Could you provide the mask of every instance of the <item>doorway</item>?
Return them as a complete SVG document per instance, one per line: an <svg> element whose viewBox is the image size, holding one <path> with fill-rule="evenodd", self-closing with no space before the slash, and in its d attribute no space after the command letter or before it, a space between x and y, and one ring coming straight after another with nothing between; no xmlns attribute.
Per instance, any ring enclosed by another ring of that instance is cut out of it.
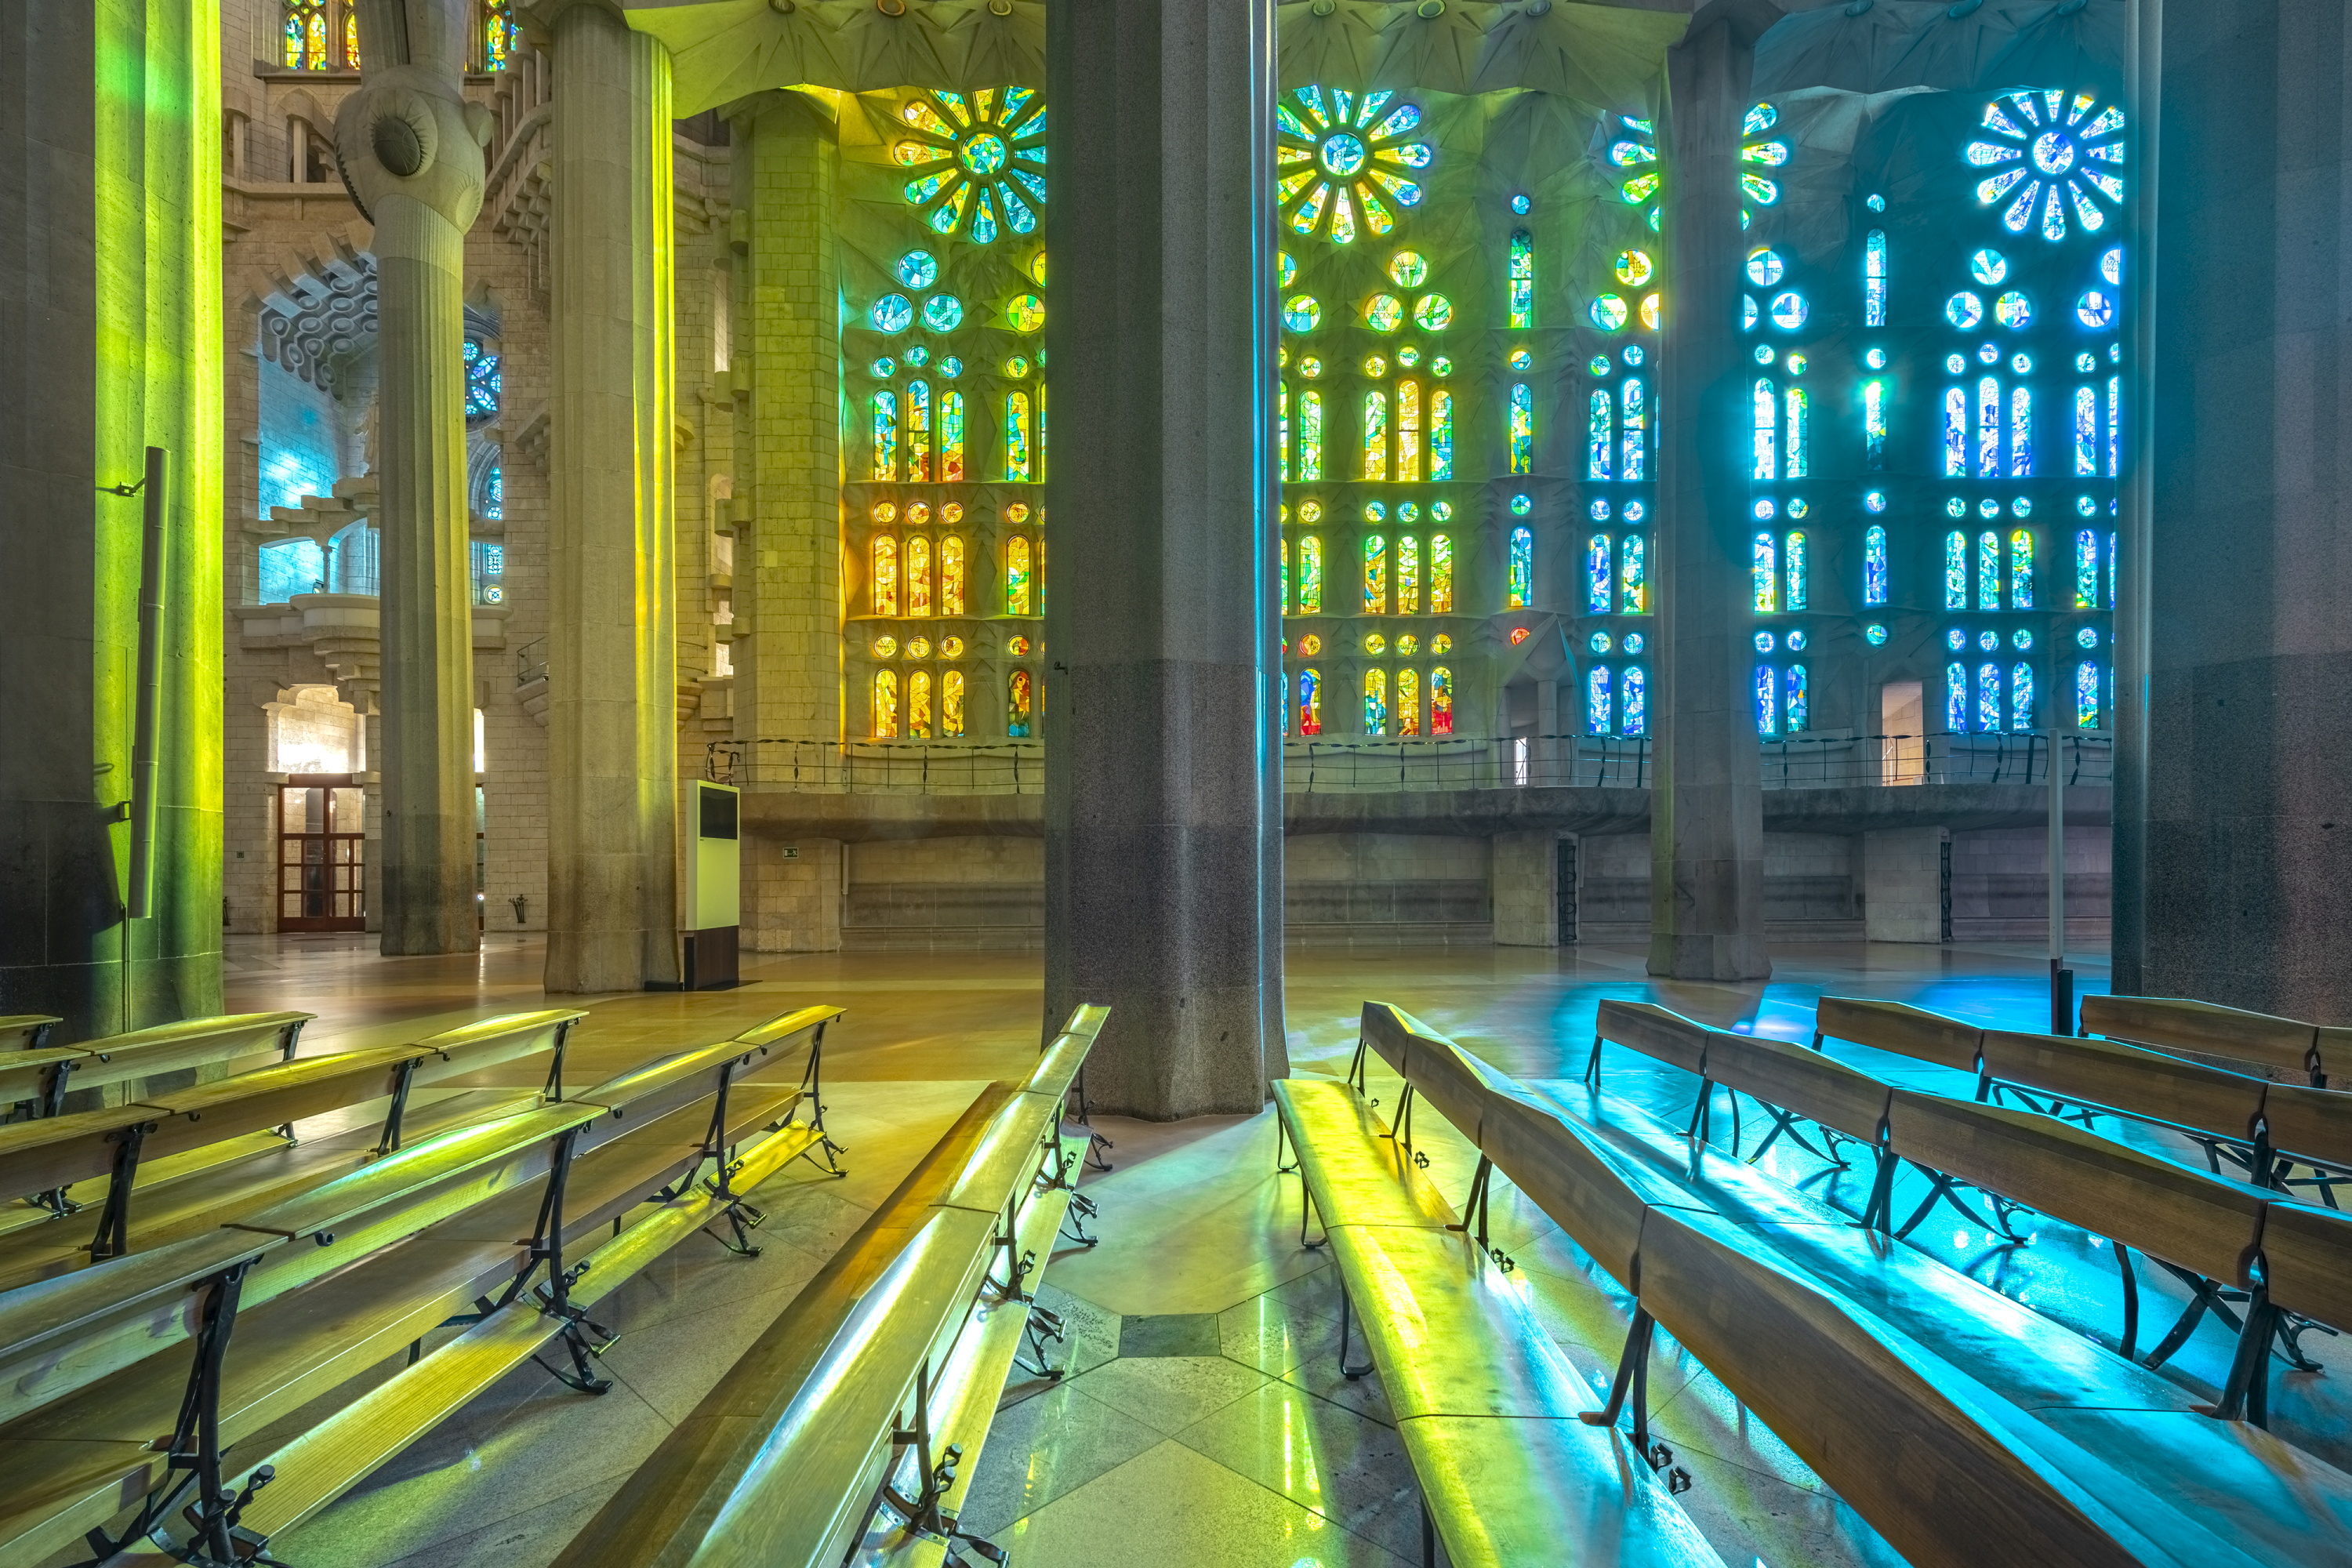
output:
<svg viewBox="0 0 2352 1568"><path fill-rule="evenodd" d="M278 789L278 930L291 931L358 931L365 930L364 826L364 789L349 774L289 774Z"/></svg>

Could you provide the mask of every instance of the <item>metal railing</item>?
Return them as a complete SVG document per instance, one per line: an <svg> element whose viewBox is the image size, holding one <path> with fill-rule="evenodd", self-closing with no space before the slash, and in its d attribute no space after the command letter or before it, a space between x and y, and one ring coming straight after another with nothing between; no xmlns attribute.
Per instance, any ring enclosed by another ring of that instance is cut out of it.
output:
<svg viewBox="0 0 2352 1568"><path fill-rule="evenodd" d="M1764 741L1761 786L1766 789L1837 788L1936 784L2047 784L2052 743L2048 734L1940 733L1918 735L1802 735ZM2113 740L2106 734L2063 735L2058 754L2066 784L2112 784Z"/></svg>
<svg viewBox="0 0 2352 1568"><path fill-rule="evenodd" d="M709 742L704 774L716 782L811 793L985 795L1038 795L1045 789L1044 745L1038 741L888 741L837 742L810 740L756 739Z"/></svg>
<svg viewBox="0 0 2352 1568"><path fill-rule="evenodd" d="M1284 789L1290 794L1390 793L1526 787L1645 788L1651 782L1649 739L1639 737L1547 735L1496 739L1405 739L1350 738L1286 741L1284 747Z"/></svg>
<svg viewBox="0 0 2352 1568"><path fill-rule="evenodd" d="M516 650L516 686L520 687L545 679L547 672L547 637L542 636L523 645Z"/></svg>

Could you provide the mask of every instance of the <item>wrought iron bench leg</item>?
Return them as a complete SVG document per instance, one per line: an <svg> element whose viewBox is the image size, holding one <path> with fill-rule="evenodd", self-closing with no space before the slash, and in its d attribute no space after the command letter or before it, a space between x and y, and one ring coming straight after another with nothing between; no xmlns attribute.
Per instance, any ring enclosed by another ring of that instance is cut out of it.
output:
<svg viewBox="0 0 2352 1568"><path fill-rule="evenodd" d="M1355 1381L1372 1372L1375 1367L1369 1362L1360 1367L1350 1367L1347 1360L1351 1337L1352 1319L1351 1300L1342 1283L1342 1340L1339 1353L1339 1366L1344 1377L1349 1381Z"/></svg>

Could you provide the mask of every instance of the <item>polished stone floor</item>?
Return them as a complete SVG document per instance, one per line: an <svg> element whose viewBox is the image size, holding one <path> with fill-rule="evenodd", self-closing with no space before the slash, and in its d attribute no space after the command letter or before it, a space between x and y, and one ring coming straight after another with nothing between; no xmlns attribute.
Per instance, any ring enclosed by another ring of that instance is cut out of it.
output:
<svg viewBox="0 0 2352 1568"><path fill-rule="evenodd" d="M1118 1564L1300 1568L1418 1562L1417 1492L1375 1376L1351 1384L1337 1373L1339 1298L1324 1256L1297 1247L1297 1185L1275 1177L1270 1115L1165 1124L1103 1120L1112 1170L1087 1175L1102 1245L1056 1255L1040 1294L1070 1325L1066 1377L1014 1385L985 1449L964 1523L1009 1547L1019 1568ZM795 1166L759 1193L772 1216L755 1261L690 1244L617 1298L613 1394L589 1401L528 1367L283 1543L281 1553L311 1568L531 1568L551 1563L617 1482L704 1392L990 1078L1025 1074L1043 1023L1037 954L755 956L734 993L602 997L574 1039L580 1077L591 1078L809 1001L838 1001L850 1011L827 1041L827 1097L852 1175L833 1183ZM1398 1004L1524 1079L1573 1079L1582 1068L1596 1005L1606 995L1650 998L1718 1026L1810 1039L1811 1002L1823 992L1894 998L2021 1028L2047 1027L2044 959L2026 948L1843 944L1786 948L1769 984L1654 984L1637 951L1608 948L1297 950L1289 958L1286 1003L1294 1071L1342 1072L1368 996ZM1661 1334L1650 1377L1657 1426L1696 1483L1680 1500L1731 1568L1897 1563L1901 1560L1722 1388ZM540 1005L538 941L495 935L478 959L380 959L349 938L236 939L229 1005L315 1010L306 1050L398 1040L483 1011ZM1943 1210L1913 1239L2006 1294L2112 1344L2121 1311L2118 1276L2103 1242L2042 1219L2015 1246ZM1614 1366L1630 1304L1541 1214L1498 1188L1496 1239L1519 1260L1538 1311L1571 1362L1597 1383ZM2273 1386L2275 1428L2340 1465L2352 1466L2352 1353L2314 1335L2322 1374L2284 1373ZM1610 1089L1681 1121L1693 1079L1612 1048ZM1781 1143L1763 1164L1837 1206L1859 1209L1864 1180ZM2209 1390L2227 1362L2229 1337L2209 1322L2168 1371L2186 1385ZM1465 1189L1475 1153L1424 1111L1433 1175ZM1938 1069L1839 1047L1875 1070L1927 1084ZM2144 1277L2146 1321L2161 1328L2183 1293ZM2105 989L2104 964L2077 961L2079 988Z"/></svg>

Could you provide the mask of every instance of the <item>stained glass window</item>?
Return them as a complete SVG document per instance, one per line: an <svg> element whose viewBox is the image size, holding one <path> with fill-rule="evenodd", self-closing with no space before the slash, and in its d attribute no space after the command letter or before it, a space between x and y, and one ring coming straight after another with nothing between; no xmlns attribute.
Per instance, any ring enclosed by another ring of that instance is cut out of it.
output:
<svg viewBox="0 0 2352 1568"><path fill-rule="evenodd" d="M1644 539L1639 534L1628 534L1622 540L1620 549L1621 583L1621 613L1629 614L1647 613Z"/></svg>
<svg viewBox="0 0 2352 1568"><path fill-rule="evenodd" d="M469 426L484 424L499 416L501 395L500 356L489 349L482 341L469 337L464 342L464 357L466 372L466 418Z"/></svg>
<svg viewBox="0 0 2352 1568"><path fill-rule="evenodd" d="M885 668L875 671L871 683L871 732L876 739L894 739L899 735L898 680L896 670Z"/></svg>
<svg viewBox="0 0 2352 1568"><path fill-rule="evenodd" d="M1807 535L1803 530L1790 531L1785 540L1785 569L1787 591L1787 609L1791 612L1801 612L1807 608L1806 581L1808 573L1807 550Z"/></svg>
<svg viewBox="0 0 2352 1568"><path fill-rule="evenodd" d="M1884 527L1873 525L1865 532L1864 602L1866 605L1882 605L1887 604L1889 570L1886 531Z"/></svg>
<svg viewBox="0 0 2352 1568"><path fill-rule="evenodd" d="M872 537L870 550L869 607L871 613L879 616L897 616L899 612L898 542L893 535L878 533Z"/></svg>
<svg viewBox="0 0 2352 1568"><path fill-rule="evenodd" d="M2032 586L2034 554L2033 538L2029 530L2018 529L2011 531L2010 542L2010 608L2017 611L2034 608Z"/></svg>
<svg viewBox="0 0 2352 1568"><path fill-rule="evenodd" d="M1395 681L1395 709L1396 732L1402 737L1422 734L1420 710L1419 677L1416 671L1409 668L1397 670Z"/></svg>
<svg viewBox="0 0 2352 1568"><path fill-rule="evenodd" d="M1433 481L1446 481L1454 479L1453 395L1444 387L1439 386L1432 389L1429 401L1430 421L1428 435L1428 477Z"/></svg>
<svg viewBox="0 0 2352 1568"><path fill-rule="evenodd" d="M343 65L346 69L360 70L362 63L360 44L357 9L354 5L345 11L343 32Z"/></svg>
<svg viewBox="0 0 2352 1568"><path fill-rule="evenodd" d="M1422 385L1417 380L1400 379L1397 384L1394 479L1402 482L1414 482L1421 479L1422 405Z"/></svg>
<svg viewBox="0 0 2352 1568"><path fill-rule="evenodd" d="M2106 473L2109 478L2119 475L2120 435L2120 377L2110 377L2107 385L2107 454Z"/></svg>
<svg viewBox="0 0 2352 1568"><path fill-rule="evenodd" d="M2115 104L2094 115L2100 100L2094 94L2029 90L2007 93L1986 108L1980 126L1989 134L1967 147L1968 163L1989 173L1977 185L1977 200L1988 205L2006 200L2000 221L2012 233L2038 232L2053 244L2066 237L2069 216L2084 232L2099 232L2111 218L2095 196L2120 208L2124 198L2123 180L2112 170L2124 163L2124 111Z"/></svg>
<svg viewBox="0 0 2352 1568"><path fill-rule="evenodd" d="M1871 229L1865 240L1864 278L1864 325L1873 329L1886 325L1887 269L1887 243L1884 229Z"/></svg>
<svg viewBox="0 0 2352 1568"><path fill-rule="evenodd" d="M2099 416L2097 394L2091 385L2076 387L2074 397L2074 471L2077 476L2089 477L2098 474Z"/></svg>
<svg viewBox="0 0 2352 1568"><path fill-rule="evenodd" d="M1977 553L1977 585L1976 606L1979 611L1998 611L2000 607L2000 538L1997 532L1987 531L1979 535Z"/></svg>
<svg viewBox="0 0 2352 1568"><path fill-rule="evenodd" d="M966 545L962 537L950 533L940 540L940 613L944 616L958 616L966 614Z"/></svg>
<svg viewBox="0 0 2352 1568"><path fill-rule="evenodd" d="M1322 611L1324 573L1322 542L1318 536L1306 535L1299 542L1299 568L1297 599L1298 610L1301 615L1318 615Z"/></svg>
<svg viewBox="0 0 2352 1568"><path fill-rule="evenodd" d="M1430 570L1429 595L1431 614L1446 615L1454 612L1454 547L1451 536L1442 533L1432 535L1429 541Z"/></svg>
<svg viewBox="0 0 2352 1568"><path fill-rule="evenodd" d="M322 69L330 67L326 8L321 0L287 0L284 10L284 66L289 69Z"/></svg>
<svg viewBox="0 0 2352 1568"><path fill-rule="evenodd" d="M1645 477L1646 417L1644 387L1641 377L1628 377L1621 390L1622 444L1622 477L1628 482L1641 482Z"/></svg>
<svg viewBox="0 0 2352 1568"><path fill-rule="evenodd" d="M1606 734L1612 729L1614 715L1612 673L1607 666L1594 665L1588 668L1585 683L1585 730L1590 734Z"/></svg>
<svg viewBox="0 0 2352 1568"><path fill-rule="evenodd" d="M940 679L940 714L939 733L943 738L961 738L966 734L966 679L962 670L950 669L942 672Z"/></svg>
<svg viewBox="0 0 2352 1568"><path fill-rule="evenodd" d="M928 483L931 477L930 389L927 382L918 380L908 385L906 395L904 437L906 479L910 483Z"/></svg>
<svg viewBox="0 0 2352 1568"><path fill-rule="evenodd" d="M2011 391L2010 472L2011 477L2029 477L2033 473L2032 397L2030 388L2021 385Z"/></svg>
<svg viewBox="0 0 2352 1568"><path fill-rule="evenodd" d="M1769 378L1758 378L1753 386L1752 479L1769 482L1778 478L1777 419L1777 403L1775 384Z"/></svg>
<svg viewBox="0 0 2352 1568"><path fill-rule="evenodd" d="M907 734L911 738L929 739L933 720L932 679L930 672L919 669L910 673L908 683Z"/></svg>
<svg viewBox="0 0 2352 1568"><path fill-rule="evenodd" d="M1865 468L1874 471L1885 469L1887 421L1885 385L1883 380L1874 378L1864 384L1864 443Z"/></svg>
<svg viewBox="0 0 2352 1568"><path fill-rule="evenodd" d="M1388 405L1386 393L1377 389L1367 389L1362 395L1362 432L1360 478L1366 480L1381 480L1387 479L1388 431Z"/></svg>
<svg viewBox="0 0 2352 1568"><path fill-rule="evenodd" d="M1321 679L1318 671L1313 668L1301 669L1298 679L1298 733L1308 736L1321 733L1320 697Z"/></svg>
<svg viewBox="0 0 2352 1568"><path fill-rule="evenodd" d="M513 0L482 0L480 10L482 40L482 70L494 73L508 68L520 43L520 27L513 16Z"/></svg>
<svg viewBox="0 0 2352 1568"><path fill-rule="evenodd" d="M1300 395L1298 477L1301 481L1320 481L1324 477L1324 399L1320 390L1304 389Z"/></svg>
<svg viewBox="0 0 2352 1568"><path fill-rule="evenodd" d="M1809 438L1809 394L1801 388L1791 388L1785 394L1785 477L1791 479L1807 477L1809 469L1808 458Z"/></svg>
<svg viewBox="0 0 2352 1568"><path fill-rule="evenodd" d="M2084 530L2075 534L2075 570L2074 597L2074 607L2077 609L2093 609L2097 607L2099 578L2097 537L2095 531Z"/></svg>
<svg viewBox="0 0 2352 1568"><path fill-rule="evenodd" d="M1595 388L1591 395L1588 441L1588 479L1604 481L1612 479L1613 437L1613 403L1606 388Z"/></svg>
<svg viewBox="0 0 2352 1568"><path fill-rule="evenodd" d="M1969 729L1969 674L1965 665L1956 660L1947 666L1947 700L1946 726L1948 732L1963 733Z"/></svg>
<svg viewBox="0 0 2352 1568"><path fill-rule="evenodd" d="M2116 534L2111 531L2107 537L2106 608L2113 609L2116 603Z"/></svg>
<svg viewBox="0 0 2352 1568"><path fill-rule="evenodd" d="M1807 669L1802 664L1793 664L1784 673L1784 727L1787 732L1795 733L1807 730L1809 723L1809 696Z"/></svg>
<svg viewBox="0 0 2352 1568"><path fill-rule="evenodd" d="M1620 729L1623 735L1637 736L1646 734L1646 675L1640 666L1629 666L1622 670Z"/></svg>
<svg viewBox="0 0 2352 1568"><path fill-rule="evenodd" d="M1771 735L1779 733L1780 729L1779 711L1779 674L1771 666L1757 666L1754 684L1757 727L1759 734Z"/></svg>
<svg viewBox="0 0 2352 1568"><path fill-rule="evenodd" d="M1412 535L1399 535L1395 541L1395 613L1402 615L1420 614L1422 583L1420 541ZM1400 700L1403 694L1400 685Z"/></svg>
<svg viewBox="0 0 2352 1568"><path fill-rule="evenodd" d="M965 94L937 89L903 103L899 115L910 135L892 147L894 162L913 174L901 192L908 205L925 209L924 221L933 232L946 237L961 233L975 245L992 245L1006 228L1025 237L1041 226L1035 208L1046 200L1045 110L1034 89L1012 88Z"/></svg>
<svg viewBox="0 0 2352 1568"><path fill-rule="evenodd" d="M1370 736L1385 735L1388 730L1387 678L1384 670L1374 668L1366 671L1363 678L1362 694L1363 707L1363 733Z"/></svg>
<svg viewBox="0 0 2352 1568"><path fill-rule="evenodd" d="M1977 383L1978 478L1998 478L2001 472L2001 403L1998 380L1991 376L1983 376Z"/></svg>
<svg viewBox="0 0 2352 1568"><path fill-rule="evenodd" d="M1383 196L1405 209L1420 205L1425 192L1402 172L1426 169L1435 155L1429 142L1404 140L1422 121L1421 109L1409 103L1390 108L1392 91L1362 92L1310 86L1294 89L1277 103L1277 202L1288 210L1283 219L1291 232L1305 237L1323 231L1335 245L1349 245L1359 237L1358 212L1360 208L1363 231L1378 238L1393 232L1398 219Z"/></svg>
<svg viewBox="0 0 2352 1568"><path fill-rule="evenodd" d="M1979 666L1977 674L1977 729L1981 731L1992 732L2001 730L2003 710L2001 673L1997 664L1987 662Z"/></svg>
<svg viewBox="0 0 2352 1568"><path fill-rule="evenodd" d="M1278 388L1277 420L1278 470L1280 481L1287 482L1293 479L1290 409L1291 389L1287 382L1281 382Z"/></svg>
<svg viewBox="0 0 2352 1568"><path fill-rule="evenodd" d="M1430 671L1430 732L1433 735L1451 734L1454 730L1454 702L1453 674L1447 667L1438 666Z"/></svg>
<svg viewBox="0 0 2352 1568"><path fill-rule="evenodd" d="M938 479L940 483L962 482L965 479L965 407L962 393L946 389L940 395L939 402L939 450Z"/></svg>
<svg viewBox="0 0 2352 1568"><path fill-rule="evenodd" d="M1025 392L1016 391L1007 395L1005 401L1005 448L1004 477L1008 482L1028 482L1034 479L1034 454L1035 445L1031 396Z"/></svg>
<svg viewBox="0 0 2352 1568"><path fill-rule="evenodd" d="M1947 609L1966 609L1968 603L1968 537L1964 531L1956 530L1947 535L1946 545L1944 604Z"/></svg>
<svg viewBox="0 0 2352 1568"><path fill-rule="evenodd" d="M2095 662L2084 661L2077 664L2074 673L2075 719L2078 729L2094 730L2101 727L2101 688L2100 668Z"/></svg>
<svg viewBox="0 0 2352 1568"><path fill-rule="evenodd" d="M1528 330L1533 326L1534 275L1534 244L1528 230L1521 229L1512 232L1509 242L1508 265L1509 278L1508 327L1512 330Z"/></svg>
<svg viewBox="0 0 2352 1568"><path fill-rule="evenodd" d="M1590 537L1586 563L1587 614L1601 615L1610 613L1612 603L1612 566L1611 536L1597 532Z"/></svg>
<svg viewBox="0 0 2352 1568"><path fill-rule="evenodd" d="M1753 537L1751 579L1753 607L1758 613L1775 613L1778 609L1778 550L1774 536L1769 531L1759 531Z"/></svg>
<svg viewBox="0 0 2352 1568"><path fill-rule="evenodd" d="M2033 668L2030 664L2021 661L2013 665L2011 675L2010 729L2017 732L2030 731L2035 728L2035 695Z"/></svg>
<svg viewBox="0 0 2352 1568"><path fill-rule="evenodd" d="M1377 615L1388 613L1388 553L1385 536L1374 533L1364 536L1361 546L1363 608L1365 613Z"/></svg>
<svg viewBox="0 0 2352 1568"><path fill-rule="evenodd" d="M1509 471L1513 475L1531 473L1534 438L1533 423L1533 402L1531 389L1526 383L1512 384L1508 395Z"/></svg>
<svg viewBox="0 0 2352 1568"><path fill-rule="evenodd" d="M911 617L923 617L931 615L931 547L929 539L921 535L912 535L907 540L905 549L905 574L907 595L907 614Z"/></svg>
<svg viewBox="0 0 2352 1568"><path fill-rule="evenodd" d="M871 399L872 456L871 477L875 481L892 482L897 477L898 416L898 402L895 392L887 388L874 392Z"/></svg>
<svg viewBox="0 0 2352 1568"><path fill-rule="evenodd" d="M1532 589L1533 542L1531 531L1524 526L1513 530L1509 537L1506 609L1525 608L1531 602Z"/></svg>
<svg viewBox="0 0 2352 1568"><path fill-rule="evenodd" d="M1948 477L1963 477L1967 472L1968 399L1964 388L1956 386L1947 389L1944 397L1944 474Z"/></svg>
<svg viewBox="0 0 2352 1568"><path fill-rule="evenodd" d="M1006 542L1004 562L1004 615L1019 616L1033 616L1033 550L1030 539L1026 535L1013 534Z"/></svg>
<svg viewBox="0 0 2352 1568"><path fill-rule="evenodd" d="M1033 676L1026 668L1016 668L1009 675L1007 688L1007 734L1009 738L1028 738L1032 731L1033 695Z"/></svg>

